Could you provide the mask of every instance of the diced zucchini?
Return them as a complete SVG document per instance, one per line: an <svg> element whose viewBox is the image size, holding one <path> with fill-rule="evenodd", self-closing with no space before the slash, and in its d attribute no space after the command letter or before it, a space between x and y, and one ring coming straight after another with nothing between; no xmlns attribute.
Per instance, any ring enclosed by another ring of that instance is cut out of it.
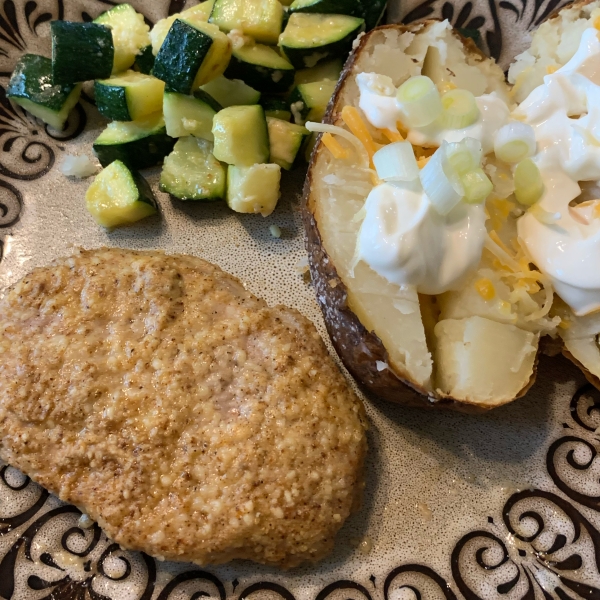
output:
<svg viewBox="0 0 600 600"><path fill-rule="evenodd" d="M25 54L19 59L11 76L7 89L6 94L14 103L19 105L36 117L58 130L62 129L72 108L77 104L81 91L81 84L52 85L52 61L48 58L33 54Z"/></svg>
<svg viewBox="0 0 600 600"><path fill-rule="evenodd" d="M140 51L150 44L149 27L145 22L143 15L137 13L130 4L119 4L95 18L94 23L108 26L111 30L114 48L114 56L112 74L118 73L131 67Z"/></svg>
<svg viewBox="0 0 600 600"><path fill-rule="evenodd" d="M292 116L288 102L283 97L275 96L263 96L260 101L260 103L265 112L265 116L280 119L289 122Z"/></svg>
<svg viewBox="0 0 600 600"><path fill-rule="evenodd" d="M345 56L351 49L353 40L364 28L364 20L360 18L346 15L307 13L293 13L279 39L279 45L285 55L297 69L314 67L317 63L324 59Z"/></svg>
<svg viewBox="0 0 600 600"><path fill-rule="evenodd" d="M273 164L257 164L247 167L229 165L227 176L227 204L233 210L240 213L259 213L266 217L273 212L280 196L280 188L281 170L279 165Z"/></svg>
<svg viewBox="0 0 600 600"><path fill-rule="evenodd" d="M129 169L123 162L116 160L109 165L98 174L88 189L85 196L87 209L98 224L108 228L131 224L146 217L157 213L157 203L150 187L144 178L138 173Z"/></svg>
<svg viewBox="0 0 600 600"><path fill-rule="evenodd" d="M291 13L298 12L332 14L340 14L356 16L363 16L362 6L360 0L294 0L291 4L289 9Z"/></svg>
<svg viewBox="0 0 600 600"><path fill-rule="evenodd" d="M212 132L214 136L214 154L217 159L232 165L243 166L248 166L258 163L268 162L269 152L268 132L264 112L261 106L257 105L233 106L224 109L216 114L213 120Z"/></svg>
<svg viewBox="0 0 600 600"><path fill-rule="evenodd" d="M294 67L273 48L262 44L247 44L233 49L231 60L225 72L226 77L233 79L239 79L261 92L285 92L292 86L294 78Z"/></svg>
<svg viewBox="0 0 600 600"><path fill-rule="evenodd" d="M165 86L164 82L152 76L129 70L122 74L103 80L96 80L95 85L95 100L99 112L109 119L120 121L129 121L138 120L162 110L163 95Z"/></svg>
<svg viewBox="0 0 600 600"><path fill-rule="evenodd" d="M155 60L151 45L148 45L141 49L139 53L136 57L134 64L134 68L138 71L145 74L151 74L152 69L154 65Z"/></svg>
<svg viewBox="0 0 600 600"><path fill-rule="evenodd" d="M379 24L382 18L386 8L387 0L361 0L363 11L362 15L365 20L365 26L367 31L371 30Z"/></svg>
<svg viewBox="0 0 600 600"><path fill-rule="evenodd" d="M190 19L195 22L203 21L207 23L215 0L207 0L180 13L174 14L157 22L151 30L150 35L152 45L153 53L156 56L166 36L174 21L179 18L184 19Z"/></svg>
<svg viewBox="0 0 600 600"><path fill-rule="evenodd" d="M164 95L163 110L167 135L177 138L192 135L212 142L214 138L212 132L213 119L215 115L222 107L206 93L198 89L192 96L166 91Z"/></svg>
<svg viewBox="0 0 600 600"><path fill-rule="evenodd" d="M283 8L279 0L216 0L209 20L217 25L224 31L229 32L235 29L240 30L246 35L250 36L259 42L267 44L276 44L282 28Z"/></svg>
<svg viewBox="0 0 600 600"><path fill-rule="evenodd" d="M207 141L190 136L178 140L172 152L165 159L160 180L160 189L182 200L213 200L225 198L226 174L226 169L212 154L213 145Z"/></svg>
<svg viewBox="0 0 600 600"><path fill-rule="evenodd" d="M153 75L164 81L172 90L180 93L187 94L223 73L229 62L231 55L231 45L229 39L214 25L202 22L196 22L189 19L176 19L170 29L157 55L153 69Z"/></svg>
<svg viewBox="0 0 600 600"><path fill-rule="evenodd" d="M343 62L340 58L322 62L311 68L303 69L296 71L294 82L296 86L301 84L327 80L338 81L343 67Z"/></svg>
<svg viewBox="0 0 600 600"><path fill-rule="evenodd" d="M279 165L284 169L289 170L293 167L304 140L310 133L305 127L297 125L275 118L267 117L267 122L269 135L270 153L269 161Z"/></svg>
<svg viewBox="0 0 600 600"><path fill-rule="evenodd" d="M325 81L302 84L296 87L290 96L289 103L296 123L308 121L321 121L325 113L328 104L335 89L337 82L335 81L327 80Z"/></svg>
<svg viewBox="0 0 600 600"><path fill-rule="evenodd" d="M102 165L106 166L115 160L120 160L133 169L141 169L153 166L161 162L171 152L176 140L167 136L162 113L157 113L140 121L120 122L116 121L109 123L106 128L94 142L93 149Z"/></svg>
<svg viewBox="0 0 600 600"><path fill-rule="evenodd" d="M207 93L218 102L221 106L225 108L236 105L250 105L257 104L261 97L261 93L249 86L240 80L230 80L220 76L200 87L200 89Z"/></svg>
<svg viewBox="0 0 600 600"><path fill-rule="evenodd" d="M52 73L53 83L60 85L110 77L113 65L114 49L111 31L107 26L94 23L85 23L61 21L51 21L52 62Z"/></svg>

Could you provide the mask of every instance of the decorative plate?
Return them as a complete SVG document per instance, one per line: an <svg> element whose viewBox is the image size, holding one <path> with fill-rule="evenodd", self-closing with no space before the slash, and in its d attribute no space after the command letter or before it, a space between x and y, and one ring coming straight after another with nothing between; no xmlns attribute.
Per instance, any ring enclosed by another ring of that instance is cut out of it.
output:
<svg viewBox="0 0 600 600"><path fill-rule="evenodd" d="M7 464L0 467L0 597L5 599L190 600L206 597L217 599L320 600L514 599L600 599L600 393L585 384L580 373L561 358L542 358L537 383L525 398L481 417L402 408L373 399L365 399L372 426L365 507L341 530L334 555L318 565L284 572L243 562L204 569L191 565L160 562L145 555L121 550L96 527L81 528L78 509L64 504ZM25 51L49 53L49 20L56 19L89 20L114 3L107 0L0 0L0 291L21 277L25 272L67 252L72 245L92 246L109 245L193 253L216 263L243 279L251 290L273 303L281 302L299 308L326 334L311 288L305 277L306 263L298 206L302 172L287 178L281 204L270 218L234 215L225 206L175 203L157 190L163 216L108 234L92 222L82 202L87 183L69 180L56 168L65 152L91 155L91 143L103 123L85 94L63 133L52 131L6 101L5 86L16 59ZM528 43L527 31L560 4L560 0L466 0L405 0L389 7L390 20L446 16L458 27L478 32L480 43L504 65ZM183 0L139 0L133 4L152 22L182 8ZM280 240L270 236L268 227L274 223L284 231ZM156 189L158 172L149 172L150 181Z"/></svg>

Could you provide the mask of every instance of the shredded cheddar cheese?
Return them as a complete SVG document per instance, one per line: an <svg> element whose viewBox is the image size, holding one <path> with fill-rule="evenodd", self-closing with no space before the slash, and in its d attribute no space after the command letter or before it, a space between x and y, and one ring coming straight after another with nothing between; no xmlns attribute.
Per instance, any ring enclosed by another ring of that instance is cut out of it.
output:
<svg viewBox="0 0 600 600"><path fill-rule="evenodd" d="M393 130L386 129L382 129L384 130L381 130L384 136L391 142L399 142L404 141L404 138L401 133L392 131Z"/></svg>
<svg viewBox="0 0 600 600"><path fill-rule="evenodd" d="M341 115L343 120L353 135L357 137L365 147L370 159L377 150L375 143L367 127L356 108L351 106L345 106L342 110Z"/></svg>
<svg viewBox="0 0 600 600"><path fill-rule="evenodd" d="M491 280L487 278L481 278L474 283L475 289L483 299L487 301L492 300L495 296L495 289L493 284Z"/></svg>
<svg viewBox="0 0 600 600"><path fill-rule="evenodd" d="M423 157L419 159L418 158L417 163L419 169L422 169L427 163L430 159L430 157Z"/></svg>
<svg viewBox="0 0 600 600"><path fill-rule="evenodd" d="M553 65L548 65L546 68L547 74L552 74L557 71L560 67L560 66L555 64Z"/></svg>
<svg viewBox="0 0 600 600"><path fill-rule="evenodd" d="M596 17L593 22L593 25L595 29L600 30L600 15Z"/></svg>
<svg viewBox="0 0 600 600"><path fill-rule="evenodd" d="M335 139L331 133L328 132L323 134L322 139L321 137L323 143L326 147L336 159L347 159L349 156L349 152Z"/></svg>
<svg viewBox="0 0 600 600"><path fill-rule="evenodd" d="M563 319L559 322L558 327L560 327L562 329L569 329L572 325L571 321L570 321L566 319Z"/></svg>

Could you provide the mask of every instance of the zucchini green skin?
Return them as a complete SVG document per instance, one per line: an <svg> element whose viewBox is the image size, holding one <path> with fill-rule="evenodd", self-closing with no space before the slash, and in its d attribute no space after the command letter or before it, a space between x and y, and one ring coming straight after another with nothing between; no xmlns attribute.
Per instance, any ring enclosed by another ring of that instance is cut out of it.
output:
<svg viewBox="0 0 600 600"><path fill-rule="evenodd" d="M11 76L6 92L7 96L37 117L42 119L56 129L62 129L71 109L78 101L81 89L80 84L52 85L52 61L45 57L32 54L25 54L19 59Z"/></svg>
<svg viewBox="0 0 600 600"><path fill-rule="evenodd" d="M110 77L113 68L114 52L113 38L110 29L103 25L95 23L80 23L61 21L52 21L51 26L52 56L52 76L54 84L69 84L96 79L102 79Z"/></svg>
<svg viewBox="0 0 600 600"><path fill-rule="evenodd" d="M96 106L99 112L104 116L109 119L120 121L132 121L127 104L126 91L124 87L107 85L101 84L98 80L94 84Z"/></svg>
<svg viewBox="0 0 600 600"><path fill-rule="evenodd" d="M260 105L263 107L266 117L272 117L286 121L290 121L292 116L288 102L283 97L277 96L263 96L260 101Z"/></svg>
<svg viewBox="0 0 600 600"><path fill-rule="evenodd" d="M150 44L143 48L140 52L136 57L134 65L139 72L146 74L151 74L155 61L154 55L152 51L152 45Z"/></svg>
<svg viewBox="0 0 600 600"><path fill-rule="evenodd" d="M152 74L166 83L169 88L179 93L189 94L195 89L215 78L223 73L231 57L231 44L227 36L218 29L215 25L201 22L194 23L180 19L176 19L167 34L157 54Z"/></svg>
<svg viewBox="0 0 600 600"><path fill-rule="evenodd" d="M142 138L123 143L105 144L94 142L93 149L102 166L105 167L115 160L120 160L131 169L142 169L151 167L161 163L165 157L171 152L175 144L176 140L170 137L166 134L166 128L162 129L147 136Z"/></svg>
<svg viewBox="0 0 600 600"><path fill-rule="evenodd" d="M167 87L178 93L188 94L192 92L194 81L204 59L207 55L212 44L212 39L185 22L177 18L171 27L156 57L152 74L166 83Z"/></svg>
<svg viewBox="0 0 600 600"><path fill-rule="evenodd" d="M330 14L342 14L362 17L364 10L360 0L295 0L290 6L289 13L300 12L306 12Z"/></svg>
<svg viewBox="0 0 600 600"><path fill-rule="evenodd" d="M293 85L295 70L290 63L288 68L274 68L265 64L258 64L247 61L242 53L234 50L228 66L224 74L228 79L238 79L243 81L248 85L261 92L269 92L273 93L286 92Z"/></svg>
<svg viewBox="0 0 600 600"><path fill-rule="evenodd" d="M321 61L348 55L352 48L352 44L354 40L364 29L364 19L357 19L356 27L342 38L332 42L319 45L302 47L287 45L285 41L280 39L279 46L286 57L296 69L303 69L312 67Z"/></svg>
<svg viewBox="0 0 600 600"><path fill-rule="evenodd" d="M368 32L379 24L385 11L387 4L387 0L360 0L362 5L363 12L361 16L365 19L365 27Z"/></svg>

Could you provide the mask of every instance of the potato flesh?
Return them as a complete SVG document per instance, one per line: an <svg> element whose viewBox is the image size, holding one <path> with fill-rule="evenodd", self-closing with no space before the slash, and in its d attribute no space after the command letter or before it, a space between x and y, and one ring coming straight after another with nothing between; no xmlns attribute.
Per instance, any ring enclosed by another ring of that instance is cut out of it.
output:
<svg viewBox="0 0 600 600"><path fill-rule="evenodd" d="M388 361L397 374L412 381L425 390L434 391L432 379L433 364L424 329L419 298L415 288L392 285L363 263L358 263L353 274L351 268L361 220L352 218L362 208L373 183L365 170L361 176L356 168L356 157L346 161L335 159L321 146L318 160L314 162L312 196L319 199L315 204L315 215L323 245L348 291L348 304L364 326L380 338L388 354ZM431 78L452 82L479 94L494 91L507 98L507 90L501 69L491 61L469 55L446 23L426 24L418 34L394 29L383 29L374 33L367 49L359 55L351 73L374 72L390 76L396 86L412 76L420 74L426 57ZM338 111L345 105L358 106L359 94L354 78L350 76L346 80L336 107ZM427 52L433 46L437 47L437 53ZM447 69L445 64L452 65L452 70ZM337 180L338 186L328 183ZM346 185L339 185L346 178Z"/></svg>
<svg viewBox="0 0 600 600"><path fill-rule="evenodd" d="M600 15L600 2L595 1L585 5L576 3L570 7L563 8L557 18L543 22L533 34L530 48L517 56L509 68L508 77L509 82L515 85L514 101L520 102L526 98L530 92L543 82L543 77L548 74L548 68L554 69L567 63L577 50L583 31L593 25L594 19Z"/></svg>
<svg viewBox="0 0 600 600"><path fill-rule="evenodd" d="M414 288L401 288L388 282L363 263L359 263L353 271L352 265L360 222L353 218L361 208L372 186L368 172L358 170L355 165L348 161L334 159L328 151L320 148L320 159L314 165L312 194L320 199L314 210L323 245L336 268L338 275L348 290L348 304L366 329L377 333L388 352L390 364L399 375L408 377L422 387L431 389L432 360L427 345L419 307L418 296Z"/></svg>
<svg viewBox="0 0 600 600"><path fill-rule="evenodd" d="M449 319L438 322L434 330L436 339L435 362L437 369L437 382L442 392L456 399L479 404L498 405L514 399L529 382L533 370L538 345L539 335L521 329L510 324L502 323L476 316L463 319Z"/></svg>

